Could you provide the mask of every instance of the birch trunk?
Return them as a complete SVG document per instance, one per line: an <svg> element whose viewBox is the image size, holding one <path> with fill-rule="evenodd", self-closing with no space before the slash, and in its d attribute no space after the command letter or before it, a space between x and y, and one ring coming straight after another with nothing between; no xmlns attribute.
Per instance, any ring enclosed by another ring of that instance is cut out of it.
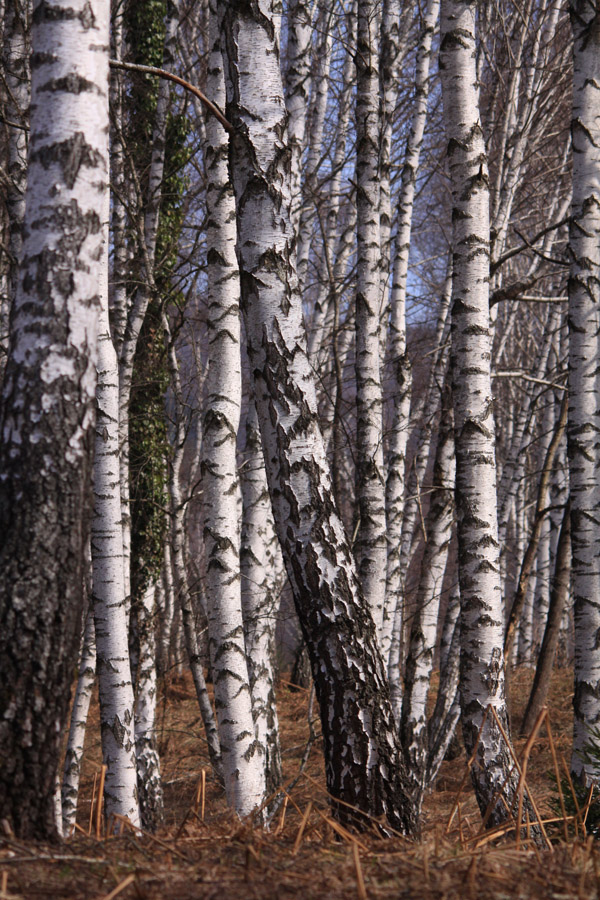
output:
<svg viewBox="0 0 600 900"><path fill-rule="evenodd" d="M241 591L246 647L256 738L263 751L267 795L271 795L281 784L282 776L277 714L272 663L276 622L283 571L280 552L275 534L255 404L251 399L246 418L245 441L241 479L243 510L240 559L241 575Z"/></svg>
<svg viewBox="0 0 600 900"><path fill-rule="evenodd" d="M63 773L61 800L63 834L68 837L73 833L76 820L80 776L89 707L96 675L96 650L93 614L90 608L86 618L81 659L79 667L77 686L71 714L71 720Z"/></svg>
<svg viewBox="0 0 600 900"><path fill-rule="evenodd" d="M454 516L453 492L455 479L455 469L453 423L448 385L445 401L442 405L442 415L433 475L433 489L427 521L427 537L416 598L416 607L412 622L407 658L400 732L409 775L415 786L415 802L422 801L426 785L427 751L427 706L436 642L441 595Z"/></svg>
<svg viewBox="0 0 600 900"><path fill-rule="evenodd" d="M139 649L135 710L135 742L137 766L137 782L141 822L144 829L151 832L155 831L163 820L163 794L155 729L157 685L156 671L155 602L156 584L151 581L146 587L138 611L138 627Z"/></svg>
<svg viewBox="0 0 600 900"><path fill-rule="evenodd" d="M286 104L289 115L288 125L290 149L292 156L291 173L291 188L293 220L296 228L298 223L302 204L301 169L302 156L305 146L305 126L310 93L310 71L313 30L312 26L311 5L307 0L292 0L288 14L287 65L285 82L286 92Z"/></svg>
<svg viewBox="0 0 600 900"><path fill-rule="evenodd" d="M129 655L127 601L122 521L121 490L119 467L119 376L117 359L110 332L108 312L108 226L109 206L107 197L103 209L105 240L103 251L104 268L100 282L102 304L98 348L97 416L94 462L94 501L91 544L92 558L92 597L95 627L103 762L107 767L105 787L105 810L108 818L115 814L127 817L136 828L140 823L137 791L134 722L134 699Z"/></svg>
<svg viewBox="0 0 600 900"><path fill-rule="evenodd" d="M208 296L207 323L209 344L206 383L206 403L202 429L202 468L204 539L207 564L206 589L209 640L219 736L228 804L242 817L261 804L265 796L265 748L255 737L241 601L240 551L237 499L239 490L237 472L236 439L240 421L241 389L239 274L235 250L236 232L235 200L227 169L228 135L212 115L206 122L207 226L207 262ZM216 1L210 7L210 52L207 88L212 100L221 108L225 105L225 90Z"/></svg>
<svg viewBox="0 0 600 900"><path fill-rule="evenodd" d="M411 380L410 362L406 353L406 319L405 312L410 240L416 181L427 110L431 43L439 12L439 0L429 0L426 12L418 51L415 82L416 102L402 171L391 297L389 346L392 374L392 395L393 409L387 456L387 474L385 502L388 544L387 555L387 579L381 644L384 661L389 661L392 632L397 608L402 602L403 587L401 550L404 507L406 453L409 431Z"/></svg>
<svg viewBox="0 0 600 900"><path fill-rule="evenodd" d="M466 0L442 0L440 66L453 201L453 265L451 354L456 443L456 497L458 524L458 549L461 602L461 697L463 732L468 755L475 754L471 774L482 815L491 806L488 823L491 827L506 819L505 796L510 809L515 786L509 776L511 759L498 727L487 709L491 706L504 726L508 729L504 686L502 601L500 582L496 500L495 440L490 371L489 294L489 193L486 154L479 117L479 102L475 63L475 4Z"/></svg>
<svg viewBox="0 0 600 900"><path fill-rule="evenodd" d="M409 802L382 662L378 652L373 621L361 596L343 526L334 504L324 447L318 425L315 386L307 355L300 294L295 271L285 107L278 58L279 19L268 0L251 7L236 0L220 4L227 92L227 117L234 127L230 147L230 161L238 213L238 249L248 349L275 522L302 629L308 648L321 711L327 784L338 818L365 828L364 814L384 817L401 832L413 832L416 825Z"/></svg>
<svg viewBox="0 0 600 900"><path fill-rule="evenodd" d="M201 715L205 729L210 760L217 779L222 779L222 767L220 746L214 714L207 690L199 647L194 613L185 564L185 530L184 526L185 510L180 484L180 477L185 441L185 427L183 415L183 400L177 359L167 316L163 312L163 325L165 337L168 343L167 349L170 378L176 406L175 419L176 423L172 457L169 472L168 484L170 508L170 547L165 548L165 562L167 583L172 572L176 604L180 607L185 645Z"/></svg>
<svg viewBox="0 0 600 900"><path fill-rule="evenodd" d="M572 213L569 240L572 261L568 286L569 302L569 406L568 439L571 505L572 579L574 599L575 649L574 676L574 737L571 770L582 783L597 782L599 777L593 763L584 763L580 753L591 738L591 730L600 726L600 656L597 637L600 630L600 532L596 518L600 502L600 487L597 414L598 406L598 384L597 363L600 322L600 13L596 3L572 0L570 8L573 37L573 107L572 111L573 181Z"/></svg>
<svg viewBox="0 0 600 900"><path fill-rule="evenodd" d="M0 740L0 814L20 837L53 838L56 834L54 798L61 735L67 713L72 675L80 644L85 573L85 549L88 539L96 374L95 370L102 238L101 210L108 183L108 4L97 0L65 0L58 6L38 0L33 11L32 38L33 62L30 145L25 232L19 283L11 323L11 344L3 388L0 461Z"/></svg>
<svg viewBox="0 0 600 900"><path fill-rule="evenodd" d="M356 441L356 502L358 519L354 547L358 573L365 599L370 607L379 640L383 626L387 548L386 537L384 469L382 436L383 426L382 411L383 403L380 370L380 319L381 315L379 201L379 100L378 17L376 0L359 0L357 19L357 90L356 113L357 148L356 176L357 186L357 274L355 357L357 412Z"/></svg>

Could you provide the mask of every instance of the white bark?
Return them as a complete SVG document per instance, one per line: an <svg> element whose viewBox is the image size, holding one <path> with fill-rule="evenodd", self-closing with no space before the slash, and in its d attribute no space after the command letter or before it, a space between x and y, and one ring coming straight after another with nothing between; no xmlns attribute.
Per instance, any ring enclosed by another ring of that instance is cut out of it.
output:
<svg viewBox="0 0 600 900"><path fill-rule="evenodd" d="M37 0L32 21L32 101L26 215L19 283L11 320L11 343L3 387L0 453L0 532L3 544L0 571L0 680L3 686L0 702L0 819L7 819L20 836L53 837L56 833L54 798L60 739L68 707L70 681L80 641L86 544L88 539L91 444L93 440L96 350L103 232L100 215L108 184L108 3L97 0L64 0L56 5Z"/></svg>
<svg viewBox="0 0 600 900"><path fill-rule="evenodd" d="M593 763L584 763L581 753L591 736L590 731L600 725L600 656L597 637L600 631L600 531L597 512L600 507L600 484L598 440L598 376L597 363L600 326L600 12L597 3L572 0L570 7L574 41L573 56L573 107L572 111L573 173L572 217L569 238L572 261L569 282L569 408L568 434L571 498L572 581L574 597L575 649L574 737L571 769L582 782L598 782L598 772Z"/></svg>
<svg viewBox="0 0 600 900"><path fill-rule="evenodd" d="M242 612L237 498L239 487L237 473L236 438L240 420L241 390L239 275L235 251L236 233L235 201L227 167L228 135L213 116L206 123L208 309L207 318L209 341L205 413L203 417L202 468L204 536L207 565L206 592L209 639L219 735L228 804L241 816L248 815L263 802L265 794L265 749L255 738ZM225 89L216 4L211 5L210 51L207 89L213 101L221 107L225 105Z"/></svg>
<svg viewBox="0 0 600 900"><path fill-rule="evenodd" d="M390 302L389 355L391 361L393 410L386 462L387 466L386 495L385 499L387 530L387 579L381 643L384 661L388 662L397 606L402 603L403 590L401 557L404 505L406 450L409 433L411 378L410 364L406 352L406 319L405 312L410 240L416 181L427 110L431 43L439 12L439 0L429 0L424 20L417 58L415 81L416 102L402 172L392 285Z"/></svg>
<svg viewBox="0 0 600 900"><path fill-rule="evenodd" d="M71 714L71 721L65 759L61 798L63 835L71 836L76 820L79 785L88 713L96 672L96 650L93 614L91 608L86 618L81 659L79 667L76 691Z"/></svg>
<svg viewBox="0 0 600 900"><path fill-rule="evenodd" d="M330 68L331 64L332 38L331 17L332 19L332 0L319 0L319 7L316 22L318 37L314 53L314 69L311 81L312 91L308 121L306 126L308 130L308 144L304 168L303 203L297 235L297 267L299 282L302 290L306 282L313 230L314 214L314 204L316 200L318 174L322 157L322 143L327 107Z"/></svg>
<svg viewBox="0 0 600 900"><path fill-rule="evenodd" d="M496 499L495 439L490 370L489 287L489 193L486 156L478 109L479 100L475 64L475 4L466 0L442 0L440 65L453 201L452 376L456 442L456 499L458 520L459 574L461 597L461 696L463 731L468 754L476 751L472 777L482 814L491 802L490 826L506 819L506 808L500 799L493 800L496 791L511 804L514 786L508 778L510 757L499 730L489 713L478 738L488 705L493 707L507 727L504 685L502 596L500 583Z"/></svg>
<svg viewBox="0 0 600 900"><path fill-rule="evenodd" d="M138 611L139 658L138 662L135 709L135 739L137 766L137 781L141 820L144 830L153 831L163 822L163 794L155 730L157 683L156 673L155 600L156 585L151 580L146 587Z"/></svg>
<svg viewBox="0 0 600 900"><path fill-rule="evenodd" d="M140 823L137 789L134 724L134 699L129 656L127 603L119 463L119 374L116 354L110 333L108 313L108 222L109 208L108 197L103 207L105 242L103 250L104 269L100 285L102 303L98 349L98 372L96 438L94 461L94 506L92 522L92 566L93 580L92 595L95 627L103 761L107 768L105 787L105 808L107 817L116 814L127 817L136 828Z"/></svg>
<svg viewBox="0 0 600 900"><path fill-rule="evenodd" d="M382 394L380 368L380 323L381 303L380 280L379 179L378 153L379 133L379 85L378 32L379 18L374 0L359 0L357 24L357 90L356 113L357 147L356 177L357 183L357 274L355 360L357 411L356 456L356 499L358 520L354 548L358 572L365 598L370 607L379 640L383 625L387 547L386 536L383 443Z"/></svg>
<svg viewBox="0 0 600 900"><path fill-rule="evenodd" d="M445 391L433 477L433 485L427 522L427 537L416 597L416 607L412 621L407 657L401 721L401 737L409 774L415 785L415 803L421 802L427 782L428 741L427 736L427 704L434 660L441 596L454 517L453 495L455 474L453 423L448 385Z"/></svg>
<svg viewBox="0 0 600 900"><path fill-rule="evenodd" d="M290 149L292 156L291 180L292 212L295 227L298 225L302 203L301 170L302 155L305 147L305 126L311 86L310 73L313 30L311 18L311 3L306 0L292 0L288 13L287 65L285 82L286 90L286 104L289 115L288 125Z"/></svg>
<svg viewBox="0 0 600 900"><path fill-rule="evenodd" d="M278 59L279 17L269 0L263 0L252 7L230 0L220 4L227 92L227 117L234 127L229 151L238 216L238 252L249 357L276 529L310 657L321 711L327 784L336 815L343 821L366 827L365 814L384 817L399 830L412 831L414 826L373 622L360 594L343 526L334 504L324 446L318 425L315 384L308 358L302 318L302 306L295 269L285 109Z"/></svg>
<svg viewBox="0 0 600 900"><path fill-rule="evenodd" d="M263 753L267 795L271 795L279 786L282 778L276 702L274 688L273 657L276 619L284 573L280 550L275 533L255 403L251 398L247 413L245 427L245 445L240 473L243 502L240 560L241 570L241 592L246 650L256 737Z"/></svg>

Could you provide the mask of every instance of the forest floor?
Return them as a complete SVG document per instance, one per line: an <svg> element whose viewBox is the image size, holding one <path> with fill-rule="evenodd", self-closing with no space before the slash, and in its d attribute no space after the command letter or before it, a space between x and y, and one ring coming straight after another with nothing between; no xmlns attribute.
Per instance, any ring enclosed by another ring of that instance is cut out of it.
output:
<svg viewBox="0 0 600 900"><path fill-rule="evenodd" d="M285 781L289 797L274 816L269 832L236 819L226 810L223 793L212 777L190 678L174 679L162 697L160 708L160 746L165 788L166 824L156 835L125 833L107 837L92 800L100 766L97 704L92 705L80 795L79 828L74 836L60 845L50 846L0 838L0 900L23 898L81 898L85 900L153 900L157 898L251 900L329 898L336 900L391 898L488 900L539 898L558 900L600 898L600 856L592 838L585 838L574 822L548 824L549 846L541 850L516 837L515 829L494 839L481 830L481 819L472 795L465 753L444 764L434 789L426 799L421 840L417 842L371 834L350 835L331 822L325 790L316 703L314 709L314 740L306 766L299 775L309 736L308 717L309 691L292 691L282 681L278 693ZM571 673L560 669L554 674L549 701L551 739L544 724L532 745L527 766L527 784L543 818L556 818L558 795L551 772L569 758L571 721ZM511 678L511 712L518 723L533 675L521 669ZM523 757L527 741L516 739L516 752Z"/></svg>

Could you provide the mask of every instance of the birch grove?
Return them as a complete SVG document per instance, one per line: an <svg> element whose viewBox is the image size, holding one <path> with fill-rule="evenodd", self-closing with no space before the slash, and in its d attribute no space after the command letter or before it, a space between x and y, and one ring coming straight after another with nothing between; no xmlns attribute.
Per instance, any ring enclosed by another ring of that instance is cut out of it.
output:
<svg viewBox="0 0 600 900"><path fill-rule="evenodd" d="M447 757L462 752L486 827L509 826L519 801L511 732L531 733L556 677L573 679L574 735L570 766L575 792L599 781L594 756L599 727L598 366L599 21L596 0L374 2L197 0L112 3L87 0L7 0L0 4L0 386L0 818L16 836L56 837L58 819L67 840L81 827L87 786L83 767L91 740L102 746L104 825L156 832L170 818L163 757L170 692L188 687L206 757L190 765L239 818L269 826L287 791L288 746L281 729L295 657L308 658L307 684L319 708L326 788L334 817L345 827L418 836L423 806ZM530 694L522 720L508 689L515 671ZM536 813L526 791L520 803L531 819Z"/></svg>

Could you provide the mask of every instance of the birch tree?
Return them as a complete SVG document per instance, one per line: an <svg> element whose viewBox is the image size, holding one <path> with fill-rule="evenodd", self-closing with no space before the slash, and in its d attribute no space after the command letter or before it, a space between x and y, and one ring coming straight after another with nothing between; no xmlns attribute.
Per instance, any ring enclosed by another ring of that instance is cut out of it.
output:
<svg viewBox="0 0 600 900"><path fill-rule="evenodd" d="M308 361L294 256L294 238L291 222L290 171L282 84L278 61L279 15L268 0L252 6L232 0L219 6L227 92L227 116L234 129L230 141L230 159L237 209L238 234L237 243L248 350L275 523L302 628L308 647L321 711L327 783L336 814L342 821L366 825L362 814L382 816L404 834L415 829L398 747L382 661L378 653L373 621L360 593L343 526L336 509L318 421L314 380Z"/></svg>
<svg viewBox="0 0 600 900"><path fill-rule="evenodd" d="M569 297L569 402L568 437L571 508L572 579L574 598L575 646L574 740L571 769L583 783L599 780L592 763L585 763L580 753L590 738L590 730L600 725L600 659L597 642L600 625L600 532L597 519L600 497L597 414L598 410L598 382L597 365L600 305L600 11L596 2L573 0L570 5L573 40L573 98L572 121L573 160L573 191L569 246L572 260L568 287Z"/></svg>
<svg viewBox="0 0 600 900"><path fill-rule="evenodd" d="M456 442L456 490L459 572L461 599L461 698L463 732L468 754L475 756L471 774L482 815L491 806L488 823L491 827L506 818L506 808L501 798L507 796L510 809L515 785L510 781L511 759L499 728L487 707L493 707L500 721L508 728L504 687L502 602L501 597L497 524L494 428L490 374L489 294L489 193L486 155L479 115L476 66L475 3L464 0L442 0L440 62L453 206L452 368L452 387Z"/></svg>
<svg viewBox="0 0 600 900"><path fill-rule="evenodd" d="M382 432L383 427L380 358L381 293L380 288L379 172L378 161L379 123L379 85L378 34L379 18L374 0L359 0L357 18L357 89L356 112L357 148L356 167L357 195L357 273L355 358L357 411L356 456L356 479L357 523L354 547L358 572L365 598L370 607L379 639L383 626L387 546L386 542L385 497Z"/></svg>
<svg viewBox="0 0 600 900"><path fill-rule="evenodd" d="M23 256L11 328L11 343L3 391L0 461L0 684L0 754L4 761L0 776L0 814L21 837L53 838L56 834L54 797L60 738L67 710L72 673L80 642L86 547L89 531L90 486L96 376L95 371L103 233L100 215L108 183L108 4L97 0L65 0L57 4L36 0L33 11L32 38L33 60L30 147Z"/></svg>
<svg viewBox="0 0 600 900"><path fill-rule="evenodd" d="M245 648L241 595L240 548L237 501L239 486L237 474L236 438L239 425L242 389L240 347L239 273L235 251L236 229L234 194L227 170L228 134L212 115L206 123L208 286L209 292L207 318L209 341L205 412L203 420L202 467L204 535L207 562L206 587L209 639L222 760L228 803L241 815L248 815L265 797L264 748L255 737L251 694ZM210 51L207 87L213 101L224 107L225 88L216 3L210 8Z"/></svg>

